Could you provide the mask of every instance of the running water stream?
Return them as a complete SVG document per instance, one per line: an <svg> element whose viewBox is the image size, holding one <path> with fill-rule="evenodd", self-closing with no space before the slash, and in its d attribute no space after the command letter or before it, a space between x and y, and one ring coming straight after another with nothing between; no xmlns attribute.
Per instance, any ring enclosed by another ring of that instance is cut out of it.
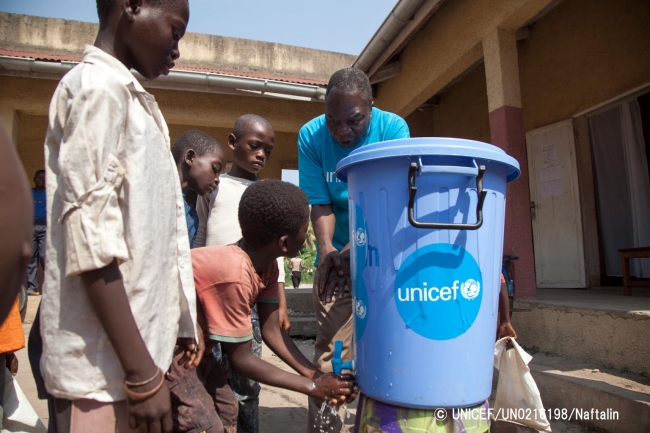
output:
<svg viewBox="0 0 650 433"><path fill-rule="evenodd" d="M323 402L317 415L315 424L313 425L314 429L319 428L319 433L339 432L344 423L344 419L339 412L338 408L326 402ZM349 418L350 414L347 407L347 403L343 403L342 407L345 413L345 418Z"/></svg>

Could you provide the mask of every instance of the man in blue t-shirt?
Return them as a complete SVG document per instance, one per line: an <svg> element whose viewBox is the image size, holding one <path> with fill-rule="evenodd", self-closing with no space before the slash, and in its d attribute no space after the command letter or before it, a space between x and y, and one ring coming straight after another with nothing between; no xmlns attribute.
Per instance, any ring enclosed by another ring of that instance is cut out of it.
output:
<svg viewBox="0 0 650 433"><path fill-rule="evenodd" d="M28 265L27 272L27 293L30 295L39 295L40 293L37 277L37 271L38 265L44 266L45 260L46 211L45 170L37 170L33 178L35 186L31 190L34 208L34 219L32 249L32 256Z"/></svg>
<svg viewBox="0 0 650 433"><path fill-rule="evenodd" d="M325 114L313 119L301 128L298 139L299 165L299 184L307 195L311 206L311 218L318 245L317 258L318 269L315 275L313 294L318 326L315 347L314 363L324 372L331 371L333 341L340 340L344 342L343 360L351 359L352 331L352 299L349 287L350 283L348 209L348 191L347 184L338 180L334 174L338 162L354 150L372 143L409 137L409 130L405 120L394 114L372 107L372 87L365 73L355 68L347 68L335 72L331 77L327 86ZM308 428L310 432L318 429L317 413L322 403L310 398Z"/></svg>

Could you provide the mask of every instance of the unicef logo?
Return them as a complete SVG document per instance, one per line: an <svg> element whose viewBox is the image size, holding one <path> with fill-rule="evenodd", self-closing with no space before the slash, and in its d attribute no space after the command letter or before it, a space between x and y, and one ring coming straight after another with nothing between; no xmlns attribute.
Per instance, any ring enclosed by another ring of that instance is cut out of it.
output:
<svg viewBox="0 0 650 433"><path fill-rule="evenodd" d="M369 319L369 299L363 279L357 279L353 286L353 303L354 313L353 317L354 321L354 335L355 341L358 341L364 333Z"/></svg>
<svg viewBox="0 0 650 433"><path fill-rule="evenodd" d="M470 328L478 316L482 302L482 275L479 265L471 254L461 246L444 243L426 245L416 250L402 262L395 278L394 299L398 311L406 326L423 337L434 340L448 340L461 336Z"/></svg>
<svg viewBox="0 0 650 433"><path fill-rule="evenodd" d="M355 311L356 315L359 319L363 319L366 317L367 309L366 305L360 300L357 300L355 304Z"/></svg>
<svg viewBox="0 0 650 433"><path fill-rule="evenodd" d="M354 231L354 241L355 245L360 246L360 247L365 246L367 242L366 233L364 229L362 228L358 228L358 229Z"/></svg>
<svg viewBox="0 0 650 433"><path fill-rule="evenodd" d="M366 265L368 246L368 231L363 209L355 202L353 207L351 201L350 212L350 225L351 253L351 271L353 302L354 313L353 317L354 321L354 335L355 341L358 341L364 333L369 319L369 307L371 307L363 276Z"/></svg>
<svg viewBox="0 0 650 433"><path fill-rule="evenodd" d="M480 291L480 284L477 280L470 279L461 285L461 293L464 298L468 300L473 300L479 295Z"/></svg>

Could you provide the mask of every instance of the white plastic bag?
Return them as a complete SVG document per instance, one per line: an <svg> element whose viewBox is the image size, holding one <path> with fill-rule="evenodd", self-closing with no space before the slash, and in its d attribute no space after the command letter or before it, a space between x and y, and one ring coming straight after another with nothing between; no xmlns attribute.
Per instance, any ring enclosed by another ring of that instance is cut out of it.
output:
<svg viewBox="0 0 650 433"><path fill-rule="evenodd" d="M515 340L511 338L513 349L506 350L507 337L496 341L494 352L494 366L499 370L499 375L493 414L494 419L517 423L540 431L551 432L551 427L546 417L539 391L531 374L528 365L533 357L525 352Z"/></svg>
<svg viewBox="0 0 650 433"><path fill-rule="evenodd" d="M17 382L6 367L2 366L0 373L5 375L5 390L0 390L4 395L4 405L1 409L0 414L0 432L3 433L9 432L14 433L45 433L47 430L41 421Z"/></svg>

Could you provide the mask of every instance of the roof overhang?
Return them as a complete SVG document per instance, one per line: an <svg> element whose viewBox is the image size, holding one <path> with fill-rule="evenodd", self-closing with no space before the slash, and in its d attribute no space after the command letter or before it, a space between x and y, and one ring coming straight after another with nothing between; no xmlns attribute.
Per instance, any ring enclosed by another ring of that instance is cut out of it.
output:
<svg viewBox="0 0 650 433"><path fill-rule="evenodd" d="M402 52L417 33L448 0L399 0L395 6L363 50L352 66L366 72L372 84L387 80L396 76L402 71L398 55ZM545 7L521 26L516 33L517 41L529 37L529 26L560 4L564 0L552 0Z"/></svg>
<svg viewBox="0 0 650 433"><path fill-rule="evenodd" d="M411 39L446 0L399 0L395 6L363 50L352 66L362 70L367 74L373 84L386 80L398 75L400 71L400 61L393 58L402 51Z"/></svg>
<svg viewBox="0 0 650 433"><path fill-rule="evenodd" d="M225 94L234 94L248 96L269 97L309 101L325 101L325 85L311 85L265 78L227 74L208 71L174 69L166 76L162 76L155 80L148 80L135 71L131 71L145 88L155 88ZM45 79L59 80L71 69L78 64L79 60L72 60L56 59L50 56L45 60L41 60L36 56L12 56L5 53L0 55L0 74Z"/></svg>

